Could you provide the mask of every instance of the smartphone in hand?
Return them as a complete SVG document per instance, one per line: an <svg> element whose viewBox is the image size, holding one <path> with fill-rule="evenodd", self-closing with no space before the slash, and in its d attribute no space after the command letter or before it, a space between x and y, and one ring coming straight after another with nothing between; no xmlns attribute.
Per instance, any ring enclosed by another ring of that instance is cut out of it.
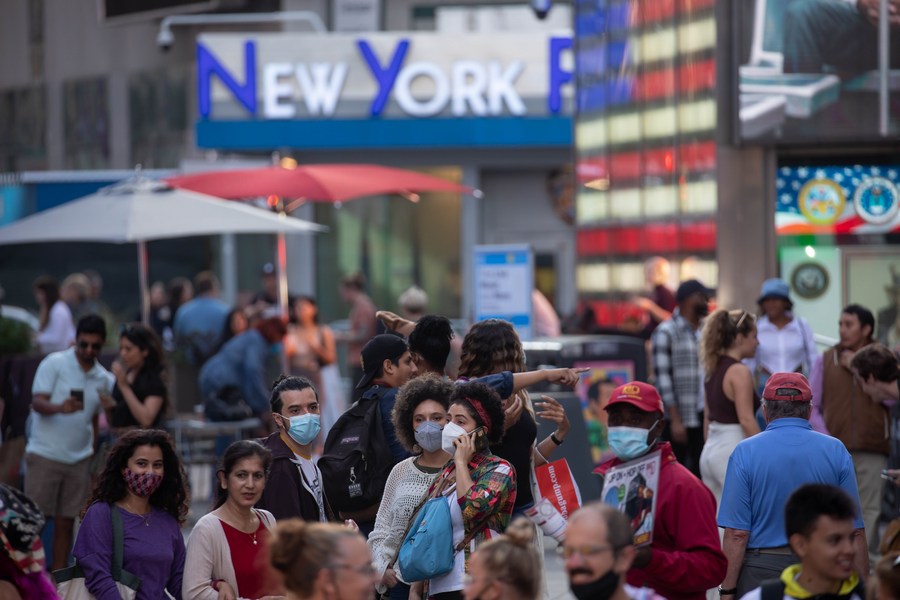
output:
<svg viewBox="0 0 900 600"><path fill-rule="evenodd" d="M473 439L475 451L480 452L488 448L489 444L487 433L483 426L471 431L470 435Z"/></svg>
<svg viewBox="0 0 900 600"><path fill-rule="evenodd" d="M79 404L78 409L79 410L83 409L84 405L84 394L83 390L77 389L70 389L70 396L75 397Z"/></svg>

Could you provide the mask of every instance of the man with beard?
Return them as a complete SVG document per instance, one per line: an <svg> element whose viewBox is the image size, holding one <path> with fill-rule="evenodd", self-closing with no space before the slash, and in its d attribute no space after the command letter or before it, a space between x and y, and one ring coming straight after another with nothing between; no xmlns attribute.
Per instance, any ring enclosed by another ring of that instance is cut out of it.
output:
<svg viewBox="0 0 900 600"><path fill-rule="evenodd" d="M871 311L857 304L850 304L842 310L839 322L839 343L826 351L814 364L809 380L813 395L810 421L814 429L838 438L851 454L858 484L860 502L870 553L877 556L879 544L878 526L883 489L882 470L886 468L889 451L889 421L887 408L880 402L872 399L853 376L851 360L858 351L873 343L875 320Z"/></svg>
<svg viewBox="0 0 900 600"><path fill-rule="evenodd" d="M625 583L625 576L635 560L636 550L632 543L633 534L627 516L605 504L593 502L574 512L569 519L565 542L558 548L564 558L571 591L578 600L629 600L639 598L643 600L662 600L649 588L635 588Z"/></svg>
<svg viewBox="0 0 900 600"><path fill-rule="evenodd" d="M677 308L673 312L671 318L662 322L655 330L651 339L656 382L666 408L666 428L664 436L671 441L676 458L695 475L700 476L699 461L704 442L703 431L703 382L698 353L699 332L701 321L709 312L708 303L715 293L694 278L681 283L676 293Z"/></svg>
<svg viewBox="0 0 900 600"><path fill-rule="evenodd" d="M656 389L645 382L631 382L615 388L607 405L609 446L617 457L600 465L594 472L604 477L611 468L658 450L661 455L656 493L657 498L653 524L652 543L635 551L633 562L627 576L628 583L636 587L645 586L652 588L669 600L704 600L707 590L716 586L725 577L727 562L722 552L715 520L716 510L714 495L689 470L678 462L669 443L660 441L663 425L663 403ZM570 523L567 529L567 545L579 529Z"/></svg>

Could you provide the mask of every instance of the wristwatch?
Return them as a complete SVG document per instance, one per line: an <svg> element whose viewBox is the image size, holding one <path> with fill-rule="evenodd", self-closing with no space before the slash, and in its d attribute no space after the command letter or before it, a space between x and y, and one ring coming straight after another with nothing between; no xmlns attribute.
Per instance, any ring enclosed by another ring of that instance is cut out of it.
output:
<svg viewBox="0 0 900 600"><path fill-rule="evenodd" d="M719 596L735 595L737 591L737 587L732 588L728 589L724 589L721 585L719 586L718 587L718 592Z"/></svg>

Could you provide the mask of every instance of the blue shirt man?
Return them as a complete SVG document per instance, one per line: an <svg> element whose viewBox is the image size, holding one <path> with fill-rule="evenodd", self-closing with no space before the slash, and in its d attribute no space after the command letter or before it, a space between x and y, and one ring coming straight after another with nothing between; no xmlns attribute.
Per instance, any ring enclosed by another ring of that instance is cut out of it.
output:
<svg viewBox="0 0 900 600"><path fill-rule="evenodd" d="M201 366L219 349L224 331L225 323L230 308L218 298L219 284L215 275L208 271L200 273L195 277L194 286L197 296L180 307L175 314L173 329L177 347L185 352L187 360L195 366Z"/></svg>
<svg viewBox="0 0 900 600"><path fill-rule="evenodd" d="M741 597L767 579L777 578L785 568L798 561L789 548L784 522L784 507L791 494L805 483L821 483L841 487L859 507L857 484L852 459L840 440L813 431L809 419L812 392L805 377L798 373L776 373L768 379L763 395L765 412L768 424L766 430L739 443L730 457L718 517L718 525L725 529L723 549L729 561L728 570L719 594L726 600ZM866 573L868 562L863 521L858 515L854 521L857 532L857 565Z"/></svg>

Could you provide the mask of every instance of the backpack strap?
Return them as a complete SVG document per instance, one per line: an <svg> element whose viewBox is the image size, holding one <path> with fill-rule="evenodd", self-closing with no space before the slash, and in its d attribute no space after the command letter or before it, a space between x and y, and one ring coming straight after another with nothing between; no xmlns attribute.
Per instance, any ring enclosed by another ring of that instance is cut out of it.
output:
<svg viewBox="0 0 900 600"><path fill-rule="evenodd" d="M115 504L109 504L112 528L113 554L111 575L116 582L121 581L122 575L124 548L123 520Z"/></svg>
<svg viewBox="0 0 900 600"><path fill-rule="evenodd" d="M771 579L769 580L763 581L760 587L761 592L760 596L760 600L783 600L785 585L780 579Z"/></svg>

